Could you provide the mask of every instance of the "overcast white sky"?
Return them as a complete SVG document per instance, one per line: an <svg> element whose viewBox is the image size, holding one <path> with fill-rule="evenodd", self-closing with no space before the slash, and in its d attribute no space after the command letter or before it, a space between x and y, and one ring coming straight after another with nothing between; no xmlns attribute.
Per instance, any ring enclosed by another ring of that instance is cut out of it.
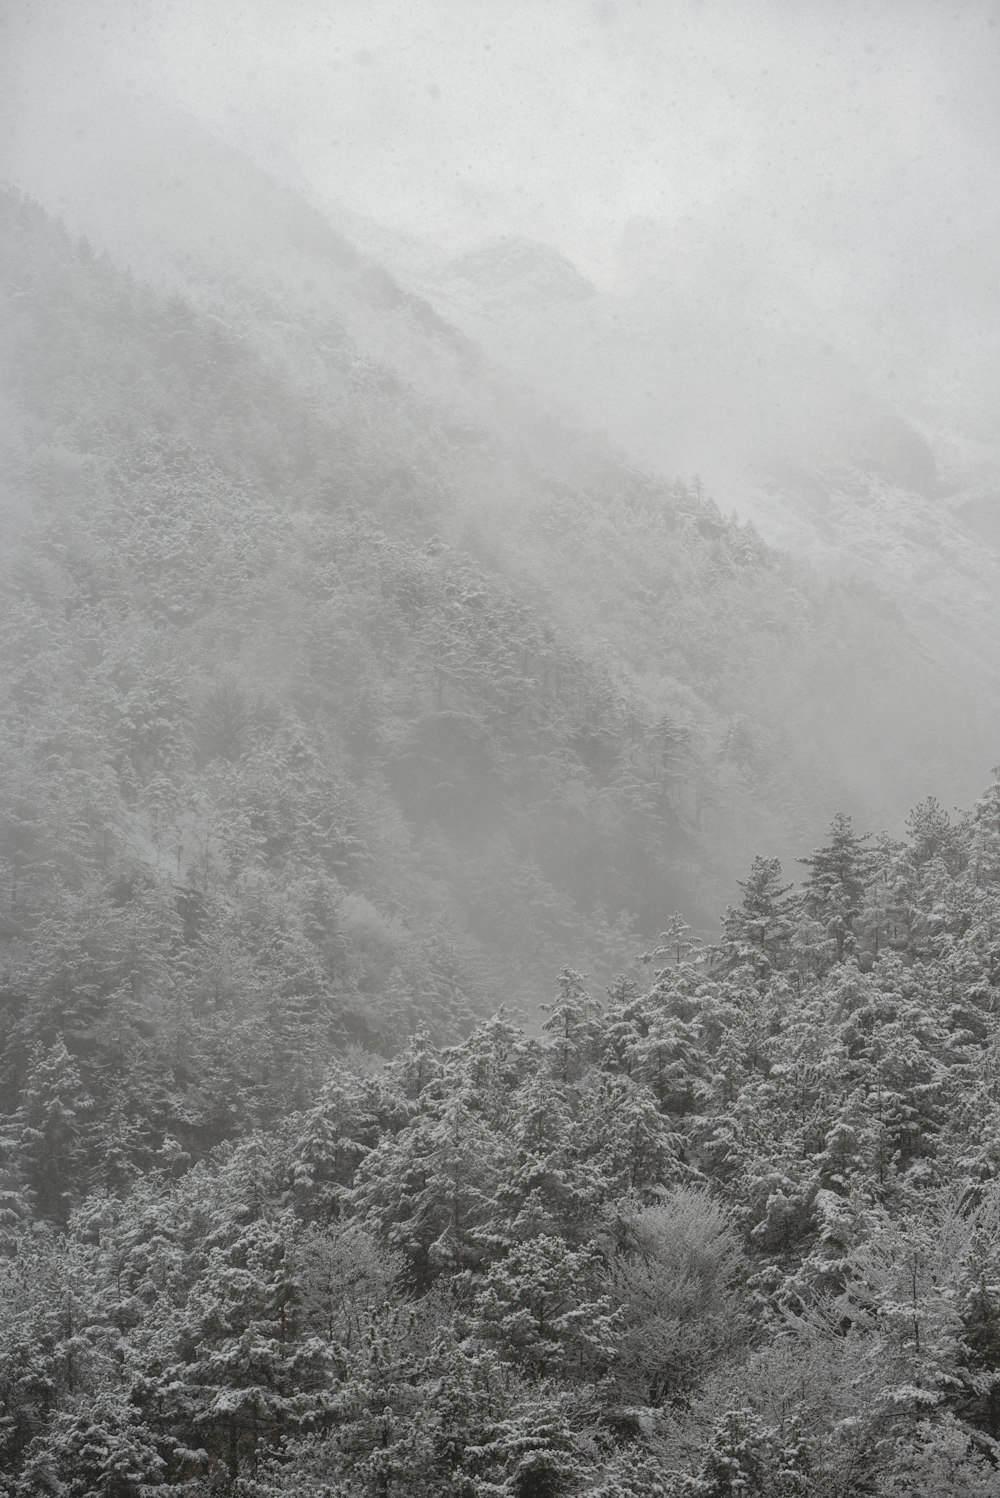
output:
<svg viewBox="0 0 1000 1498"><path fill-rule="evenodd" d="M890 242L905 235L974 239L997 218L996 171L1000 154L1000 7L980 0L907 0L713 3L707 0L262 0L2 0L9 113L15 113L27 93L70 88L97 96L108 81L163 89L203 118L283 148L311 181L355 208L438 238L515 230L554 240L591 269L613 260L620 235L634 216L674 217L723 193L738 192L815 238L851 239L855 215Z"/></svg>
<svg viewBox="0 0 1000 1498"><path fill-rule="evenodd" d="M45 102L74 97L90 102L120 86L161 93L321 195L394 226L459 247L502 233L528 234L555 244L593 277L610 285L631 274L656 275L671 233L693 259L737 245L721 271L737 293L742 261L773 268L777 285L805 287L818 308L885 343L888 364L926 359L931 348L953 368L978 363L980 386L994 383L1000 321L1000 0L597 0L0 0L4 132L44 131Z"/></svg>

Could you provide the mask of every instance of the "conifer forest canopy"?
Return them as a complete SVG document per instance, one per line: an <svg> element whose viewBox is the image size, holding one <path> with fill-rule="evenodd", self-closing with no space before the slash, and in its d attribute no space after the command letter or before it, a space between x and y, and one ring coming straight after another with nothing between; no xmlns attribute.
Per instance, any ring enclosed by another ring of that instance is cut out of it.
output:
<svg viewBox="0 0 1000 1498"><path fill-rule="evenodd" d="M0 1498L1000 1498L1000 31L1000 2L724 0L0 0Z"/></svg>

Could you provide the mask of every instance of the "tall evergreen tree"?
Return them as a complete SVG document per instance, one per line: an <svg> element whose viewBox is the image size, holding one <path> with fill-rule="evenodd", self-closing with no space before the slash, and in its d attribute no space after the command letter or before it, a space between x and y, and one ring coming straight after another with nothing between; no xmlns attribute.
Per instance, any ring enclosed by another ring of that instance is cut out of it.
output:
<svg viewBox="0 0 1000 1498"><path fill-rule="evenodd" d="M792 918L798 902L791 894L792 884L783 884L780 859L756 856L747 879L738 883L744 895L739 907L729 907L724 918L721 948L724 967L748 966L760 979L782 963L794 928Z"/></svg>
<svg viewBox="0 0 1000 1498"><path fill-rule="evenodd" d="M30 1063L27 1079L12 1127L15 1144L15 1161L33 1195L40 1215L61 1226L66 1225L71 1207L85 1186L86 1132L93 1101L85 1093L79 1071L61 1038L47 1049L37 1049Z"/></svg>
<svg viewBox="0 0 1000 1498"><path fill-rule="evenodd" d="M831 823L828 842L800 861L810 871L802 895L802 903L807 914L820 923L832 943L837 961L842 961L854 947L856 919L861 909L871 869L871 857L865 845L871 834L855 834L850 816L838 812Z"/></svg>

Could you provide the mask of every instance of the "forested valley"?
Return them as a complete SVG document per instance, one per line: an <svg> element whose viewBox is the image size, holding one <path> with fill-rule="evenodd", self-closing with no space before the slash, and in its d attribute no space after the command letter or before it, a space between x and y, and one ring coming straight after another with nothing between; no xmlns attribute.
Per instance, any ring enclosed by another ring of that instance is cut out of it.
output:
<svg viewBox="0 0 1000 1498"><path fill-rule="evenodd" d="M980 616L922 621L866 578L823 574L722 512L695 475L666 482L544 405L310 208L227 156L198 150L211 169L197 211L178 211L172 244L61 219L16 187L0 192L0 1490L4 1498L278 1498L725 1498L991 1496L1000 1489L1000 776L959 812L935 799L942 764L963 784L987 782L996 736L991 635L957 653L954 638ZM201 232L228 180L262 226L256 260ZM851 475L858 507L878 508L885 479ZM899 837L878 831L902 793L915 805Z"/></svg>

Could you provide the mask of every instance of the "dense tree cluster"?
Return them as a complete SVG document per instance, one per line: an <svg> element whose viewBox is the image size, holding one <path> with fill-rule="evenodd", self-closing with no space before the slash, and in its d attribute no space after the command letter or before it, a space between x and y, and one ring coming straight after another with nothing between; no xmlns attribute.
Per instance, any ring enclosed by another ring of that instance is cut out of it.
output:
<svg viewBox="0 0 1000 1498"><path fill-rule="evenodd" d="M27 1051L16 1109L3 1119L3 1325L0 1331L0 1462L12 1498L54 1494L439 1495L633 1494L633 1498L995 1492L1000 1445L1000 1138L996 1092L1000 966L1000 778L966 817L953 821L933 799L914 810L905 842L859 836L841 815L793 890L774 859L757 859L715 942L699 947L678 915L664 936L650 984L622 975L599 1000L576 971L564 970L535 1034L501 1011L443 1049L423 1029L387 1064L330 1062L309 1101L197 1160L158 1125L149 1084L125 1065L98 1109L72 1004L63 1004L60 1034L36 1037Z"/></svg>

